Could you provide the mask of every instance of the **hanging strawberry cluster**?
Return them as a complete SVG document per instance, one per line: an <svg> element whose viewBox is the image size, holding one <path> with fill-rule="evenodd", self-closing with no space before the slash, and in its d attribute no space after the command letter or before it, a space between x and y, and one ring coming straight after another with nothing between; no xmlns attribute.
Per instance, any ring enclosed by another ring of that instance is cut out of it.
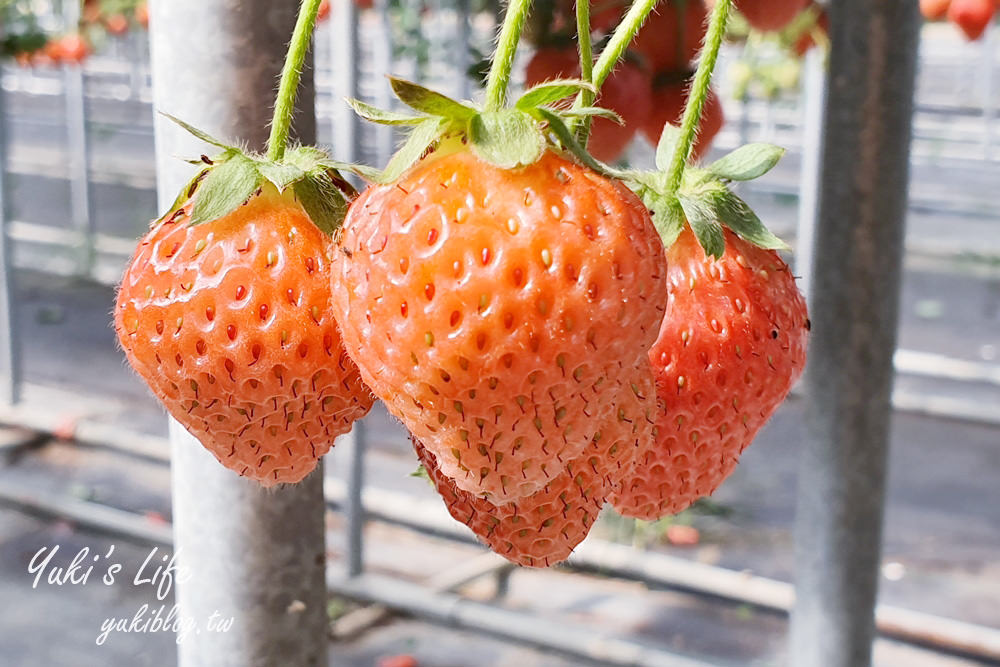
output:
<svg viewBox="0 0 1000 667"><path fill-rule="evenodd" d="M495 551L524 566L547 566L567 558L608 502L626 516L652 518L675 512L714 490L802 372L809 322L792 275L775 250L783 246L728 185L758 177L774 166L783 151L769 145L748 145L703 168L689 166L731 0L718 0L679 127L664 126L653 170L615 170L585 150L591 125L621 119L593 103L655 3L641 0L628 9L594 62L587 5L578 6L579 77L544 80L507 102L512 63L529 10L529 0L510 2L482 103L455 100L400 78L389 79L395 94L412 110L403 114L351 102L367 120L407 128L407 139L383 170L334 162L311 147L284 149L298 72L320 0L306 0L290 50L267 156L251 155L190 129L218 149L143 240L121 286L115 313L116 329L129 360L171 412L225 465L266 485L300 480L377 397L410 431L418 458L452 513ZM336 171L350 168L371 182L358 196Z"/></svg>

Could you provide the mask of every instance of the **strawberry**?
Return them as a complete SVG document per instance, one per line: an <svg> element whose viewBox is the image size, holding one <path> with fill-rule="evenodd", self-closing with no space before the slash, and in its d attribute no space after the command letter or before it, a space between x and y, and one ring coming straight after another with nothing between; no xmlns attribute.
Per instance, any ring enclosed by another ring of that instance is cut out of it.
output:
<svg viewBox="0 0 1000 667"><path fill-rule="evenodd" d="M83 62L91 52L90 44L79 33L71 33L63 36L57 40L56 45L59 62L79 64Z"/></svg>
<svg viewBox="0 0 1000 667"><path fill-rule="evenodd" d="M588 534L610 492L632 473L637 454L654 433L653 410L655 391L649 370L644 360L627 381L617 378L615 407L584 452L568 463L566 469L533 494L499 505L460 489L453 480L438 469L435 456L416 439L414 443L420 461L455 519L465 524L493 550L515 563L531 567L547 567L566 559L572 551Z"/></svg>
<svg viewBox="0 0 1000 667"><path fill-rule="evenodd" d="M920 10L925 19L932 21L937 21L943 19L947 14L951 0L920 0Z"/></svg>
<svg viewBox="0 0 1000 667"><path fill-rule="evenodd" d="M952 0L948 8L947 16L949 20L960 28L969 40L974 41L981 37L992 20L997 7L993 0Z"/></svg>
<svg viewBox="0 0 1000 667"><path fill-rule="evenodd" d="M646 58L648 65L653 72L686 70L697 55L706 32L707 8L702 0L685 0L681 3L675 0L661 1L634 39L632 48Z"/></svg>
<svg viewBox="0 0 1000 667"><path fill-rule="evenodd" d="M681 511L702 496L710 494L733 470L740 456L791 389L804 368L809 324L805 303L786 264L775 251L760 248L725 230L725 252L718 260L707 256L688 226L667 250L669 302L659 337L648 354L657 376L657 389L662 405L657 422L658 435L641 456L634 475L611 497L616 510L626 516L648 520Z"/></svg>
<svg viewBox="0 0 1000 667"><path fill-rule="evenodd" d="M676 80L655 84L652 93L652 111L642 129L649 142L656 145L666 124L679 124L687 102L690 82L688 79ZM711 88L703 107L698 129L698 135L693 147L691 159L696 161L708 151L714 138L721 129L725 121L722 105L717 94Z"/></svg>
<svg viewBox="0 0 1000 667"><path fill-rule="evenodd" d="M350 206L334 262L333 303L347 349L366 382L394 415L435 455L440 470L464 490L500 503L538 491L584 450L610 407L608 392L621 368L633 366L655 339L665 301L663 249L642 203L625 187L549 150L522 168L501 168L460 147L431 154L392 183L370 187Z"/></svg>
<svg viewBox="0 0 1000 667"><path fill-rule="evenodd" d="M129 30L129 23L127 17L120 13L115 13L105 18L104 23L107 30L110 34L117 35L123 35Z"/></svg>
<svg viewBox="0 0 1000 667"><path fill-rule="evenodd" d="M596 103L618 114L624 122L620 123L608 118L598 117L593 119L591 133L587 148L599 160L610 163L618 159L652 111L650 96L650 78L647 72L633 61L626 60L606 79ZM579 75L579 57L575 50L548 47L537 50L525 69L526 84L530 86L551 80Z"/></svg>
<svg viewBox="0 0 1000 667"><path fill-rule="evenodd" d="M829 32L830 28L829 15L826 9L817 3L813 3L810 7L810 12L815 12L813 21L801 31L791 44L791 51L801 58L811 49L817 45L817 39L825 43L829 43Z"/></svg>
<svg viewBox="0 0 1000 667"><path fill-rule="evenodd" d="M142 240L121 282L114 313L116 333L128 360L172 416L186 428L224 465L266 486L300 480L315 468L319 457L372 406L371 394L361 383L357 367L346 354L329 308L332 215L326 205L347 207L334 178L314 149L299 148L289 154L290 165L250 157L191 128L198 136L225 149L223 154L202 171L180 195L176 203Z"/></svg>
<svg viewBox="0 0 1000 667"><path fill-rule="evenodd" d="M134 17L137 23L147 29L149 25L149 17L148 6L145 1L136 6Z"/></svg>
<svg viewBox="0 0 1000 667"><path fill-rule="evenodd" d="M736 7L754 29L764 32L770 32L780 30L789 24L808 5L808 0L737 0Z"/></svg>

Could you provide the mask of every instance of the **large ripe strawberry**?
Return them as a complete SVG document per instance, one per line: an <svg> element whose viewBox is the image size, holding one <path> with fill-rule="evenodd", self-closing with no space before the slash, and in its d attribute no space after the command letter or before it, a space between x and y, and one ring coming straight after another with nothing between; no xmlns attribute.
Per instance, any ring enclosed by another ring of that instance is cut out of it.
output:
<svg viewBox="0 0 1000 667"><path fill-rule="evenodd" d="M418 441L413 440L418 456L453 517L466 525L495 552L518 564L533 567L547 567L565 560L590 531L608 495L631 474L639 452L654 435L656 393L647 363L643 361L635 373L622 374L615 382L615 408L606 418L599 432L581 455L568 463L566 469L533 494L502 505L496 505L457 487L452 479L439 470L435 456Z"/></svg>
<svg viewBox="0 0 1000 667"><path fill-rule="evenodd" d="M664 254L646 208L628 188L546 147L546 128L566 127L552 110L534 105L558 101L580 86L563 82L528 90L514 109L483 112L395 78L397 95L429 115L408 119L354 104L372 118L417 125L390 168L399 172L366 190L350 207L334 263L334 307L347 349L375 394L436 457L439 468L462 489L500 503L537 492L588 445L611 406L611 387L622 368L633 368L655 339L666 297ZM440 147L414 165L412 161L436 144Z"/></svg>
<svg viewBox="0 0 1000 667"><path fill-rule="evenodd" d="M736 7L752 27L763 32L770 32L780 30L789 24L802 11L806 8L809 0L737 0Z"/></svg>
<svg viewBox="0 0 1000 667"><path fill-rule="evenodd" d="M605 117L594 118L587 148L600 161L611 163L619 158L638 130L647 120L652 110L650 95L651 80L647 71L631 60L627 60L615 69L604 83L596 104L615 112L622 118L622 124ZM532 86L551 80L579 76L579 56L575 50L568 48L545 47L537 50L526 66L525 75L527 85Z"/></svg>
<svg viewBox="0 0 1000 667"><path fill-rule="evenodd" d="M679 124L687 102L690 83L689 79L675 80L655 84L652 93L652 110L642 127L642 131L650 142L655 146L658 142L666 124ZM710 89L701 113L698 129L698 134L692 150L691 159L696 161L702 157L711 146L713 140L724 124L725 120L721 102L717 94Z"/></svg>
<svg viewBox="0 0 1000 667"><path fill-rule="evenodd" d="M334 440L369 410L373 399L360 380L358 369L344 351L330 310L330 235L317 227L324 210L316 207L316 181L287 164L278 183L283 192L257 172L276 173L264 162L227 147L228 154L205 172L143 239L121 282L114 314L117 335L129 361L170 413L226 466L266 486L300 480L313 469ZM217 207L226 193L235 193L229 206Z"/></svg>
<svg viewBox="0 0 1000 667"><path fill-rule="evenodd" d="M786 396L804 368L809 323L804 302L791 271L775 251L760 248L725 230L725 253L717 260L707 256L688 227L667 250L669 302L658 340L648 353L657 376L657 386L662 405L658 420L658 437L642 455L633 475L611 499L616 509L625 516L651 519L678 512L702 496L709 495L733 471L743 451Z"/></svg>
<svg viewBox="0 0 1000 667"><path fill-rule="evenodd" d="M951 0L947 14L948 20L957 25L969 40L975 41L981 37L992 20L996 9L995 0Z"/></svg>
<svg viewBox="0 0 1000 667"><path fill-rule="evenodd" d="M653 72L661 72L686 70L697 55L707 30L707 8L702 0L661 0L638 33L633 41L632 48L646 57L648 65Z"/></svg>

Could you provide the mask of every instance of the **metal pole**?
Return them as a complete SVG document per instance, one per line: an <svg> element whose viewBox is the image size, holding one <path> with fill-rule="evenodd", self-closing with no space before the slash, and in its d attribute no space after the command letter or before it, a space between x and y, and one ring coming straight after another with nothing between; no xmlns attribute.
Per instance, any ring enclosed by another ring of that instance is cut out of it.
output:
<svg viewBox="0 0 1000 667"><path fill-rule="evenodd" d="M331 40L332 68L334 79L335 102L334 121L334 151L337 159L346 162L353 162L361 159L360 141L361 129L360 119L350 107L339 102L344 98L359 98L358 82L359 76L357 57L359 45L358 34L358 11L354 0L335 0L329 33Z"/></svg>
<svg viewBox="0 0 1000 667"><path fill-rule="evenodd" d="M791 620L791 663L797 667L862 667L870 664L880 556L892 384L901 273L918 34L918 5L910 0L843 0L830 4L832 46L828 79L821 184L813 269L812 336L809 366L806 374L809 430L801 461L796 524L797 599Z"/></svg>
<svg viewBox="0 0 1000 667"><path fill-rule="evenodd" d="M174 528L179 566L190 578L178 582L177 600L181 614L201 624L201 634L191 633L179 647L179 663L184 667L261 665L310 666L327 664L324 518L322 467L298 485L267 491L224 468L175 422L171 422ZM151 44L155 109L173 114L216 136L245 143L254 150L264 149L277 80L298 7L296 0L154 0L151 4ZM193 169L176 156L194 156L209 150L162 116L156 119L158 191L161 209L170 203ZM296 127L298 138L310 143L315 139L314 90L311 63L304 70ZM228 633L205 631L211 615L235 620Z"/></svg>
<svg viewBox="0 0 1000 667"><path fill-rule="evenodd" d="M94 241L95 231L89 180L89 143L87 133L85 86L83 64L66 62L63 66L63 73L67 138L67 149L72 223L79 236L79 275L90 277L93 269L95 254ZM63 2L64 24L74 30L80 22L81 2Z"/></svg>
<svg viewBox="0 0 1000 667"><path fill-rule="evenodd" d="M366 441L366 428L363 420L358 420L354 425L351 432L341 439L338 445L347 447L349 459L347 470L347 491L345 501L345 512L347 524L347 575L352 578L363 573L363 531L366 515L362 497L364 481L364 457Z"/></svg>
<svg viewBox="0 0 1000 667"><path fill-rule="evenodd" d="M13 301L14 289L14 270L7 227L5 178L6 162L5 153L6 131L7 126L4 111L4 90L0 86L0 401L13 406L18 400L21 382L21 366L20 362L17 326ZM0 25L0 39L4 36Z"/></svg>
<svg viewBox="0 0 1000 667"><path fill-rule="evenodd" d="M804 62L804 81L802 97L804 103L803 116L802 151L800 172L798 217L795 260L795 274L800 277L799 286L810 300L814 235L817 216L817 204L820 172L825 96L825 57L821 49L813 48L807 52Z"/></svg>

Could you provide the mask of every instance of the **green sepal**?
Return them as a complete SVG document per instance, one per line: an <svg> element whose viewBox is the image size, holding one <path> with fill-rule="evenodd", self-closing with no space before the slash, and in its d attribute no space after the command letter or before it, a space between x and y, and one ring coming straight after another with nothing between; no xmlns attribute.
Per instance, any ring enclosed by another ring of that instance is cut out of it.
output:
<svg viewBox="0 0 1000 667"><path fill-rule="evenodd" d="M587 118L602 117L613 121L620 125L625 125L624 121L620 115L610 109L594 106L572 109L560 110L559 113L562 117L571 119L580 118Z"/></svg>
<svg viewBox="0 0 1000 667"><path fill-rule="evenodd" d="M417 468L413 472L409 473L410 478L411 477L423 479L429 482L432 482L428 472L423 464L419 464Z"/></svg>
<svg viewBox="0 0 1000 667"><path fill-rule="evenodd" d="M469 141L473 151L483 159L499 167L508 169L532 164L540 158L544 150L544 138L535 121L530 115L517 109L506 109L495 112L482 112L472 117L469 123Z"/></svg>
<svg viewBox="0 0 1000 667"><path fill-rule="evenodd" d="M256 162L256 167L260 175L271 183L277 188L279 192L283 192L290 185L302 179L306 176L306 171L294 164L269 162L265 160L260 160Z"/></svg>
<svg viewBox="0 0 1000 667"><path fill-rule="evenodd" d="M719 221L716 210L711 199L699 197L690 197L680 193L678 200L696 237L706 254L717 259L721 258L725 250L725 240L722 225Z"/></svg>
<svg viewBox="0 0 1000 667"><path fill-rule="evenodd" d="M397 97L405 104L416 110L432 116L438 116L459 121L468 121L477 113L476 109L461 103L446 96L407 80L390 76L389 80L392 88Z"/></svg>
<svg viewBox="0 0 1000 667"><path fill-rule="evenodd" d="M716 177L732 181L745 181L752 180L764 175L774 167L785 153L784 149L774 145L762 143L752 143L740 147L708 166L707 170Z"/></svg>
<svg viewBox="0 0 1000 667"><path fill-rule="evenodd" d="M339 229L346 215L349 203L344 194L330 176L315 176L299 180L293 184L293 191L297 199L313 223L324 233L331 236Z"/></svg>
<svg viewBox="0 0 1000 667"><path fill-rule="evenodd" d="M551 104L567 98L576 93L585 90L592 92L596 92L592 84L576 79L558 79L541 83L529 89L522 94L515 103L515 108L525 111L529 111L534 108Z"/></svg>
<svg viewBox="0 0 1000 667"><path fill-rule="evenodd" d="M665 124L656 148L655 161L657 169L664 171L669 170L671 161L679 143L681 138L681 132L680 128L672 124Z"/></svg>
<svg viewBox="0 0 1000 667"><path fill-rule="evenodd" d="M395 181L421 158L424 154L441 136L445 128L449 123L447 119L439 117L429 117L414 128L404 144L393 156L383 172L379 173L375 181L381 183L389 183Z"/></svg>
<svg viewBox="0 0 1000 667"><path fill-rule="evenodd" d="M549 129L565 150L571 153L584 165L603 175L620 180L626 180L631 176L630 172L616 169L597 160L586 151L579 143L559 114L550 109L540 107L535 110L536 114L547 123Z"/></svg>
<svg viewBox="0 0 1000 667"><path fill-rule="evenodd" d="M380 109L359 100L348 98L346 101L358 115L367 120L375 123L387 125L414 125L418 124L424 120L426 116L417 116Z"/></svg>
<svg viewBox="0 0 1000 667"><path fill-rule="evenodd" d="M236 147L221 141L168 113L160 111L160 114L173 122L197 138L206 143L226 150L237 151Z"/></svg>
<svg viewBox="0 0 1000 667"><path fill-rule="evenodd" d="M727 196L718 203L717 214L722 223L743 239L762 248L776 250L787 250L788 246L778 237L769 231L746 202L732 192L727 192Z"/></svg>
<svg viewBox="0 0 1000 667"><path fill-rule="evenodd" d="M653 190L644 187L641 191L640 197L650 213L651 218L664 246L668 248L672 245L683 230L685 223L685 213L679 202L659 194Z"/></svg>
<svg viewBox="0 0 1000 667"><path fill-rule="evenodd" d="M202 180L204 180L210 170L207 167L197 172L179 192L177 196L165 214L155 222L157 223L161 222L166 218L182 207L196 192Z"/></svg>
<svg viewBox="0 0 1000 667"><path fill-rule="evenodd" d="M198 188L190 218L190 224L195 225L221 218L234 210L247 201L260 185L263 178L254 161L243 154L237 154L213 166Z"/></svg>

